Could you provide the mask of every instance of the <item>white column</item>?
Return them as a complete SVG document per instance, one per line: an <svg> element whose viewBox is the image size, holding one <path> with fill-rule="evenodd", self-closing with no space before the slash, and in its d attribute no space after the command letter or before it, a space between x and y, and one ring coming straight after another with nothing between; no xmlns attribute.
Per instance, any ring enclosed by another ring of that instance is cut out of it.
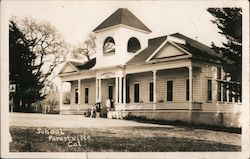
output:
<svg viewBox="0 0 250 159"><path fill-rule="evenodd" d="M126 74L123 78L123 102L125 105L126 101Z"/></svg>
<svg viewBox="0 0 250 159"><path fill-rule="evenodd" d="M79 114L81 100L81 81L79 78L78 83L78 107L77 110L78 108L78 112Z"/></svg>
<svg viewBox="0 0 250 159"><path fill-rule="evenodd" d="M227 96L227 102L229 103L230 102L229 97L229 92L230 94L228 86L229 88L229 86L228 84L226 92Z"/></svg>
<svg viewBox="0 0 250 159"><path fill-rule="evenodd" d="M97 77L96 79L96 103L98 101L99 95L99 85Z"/></svg>
<svg viewBox="0 0 250 159"><path fill-rule="evenodd" d="M221 84L221 102L223 102L224 94L224 86L222 82Z"/></svg>
<svg viewBox="0 0 250 159"><path fill-rule="evenodd" d="M62 109L63 105L63 81L61 81L61 85L60 94L60 111ZM60 114L61 114L61 113L60 112Z"/></svg>
<svg viewBox="0 0 250 159"><path fill-rule="evenodd" d="M119 77L119 103L122 103L122 77Z"/></svg>
<svg viewBox="0 0 250 159"><path fill-rule="evenodd" d="M190 64L189 67L189 104L190 108L189 106L190 110L192 110L193 94L193 73L192 64Z"/></svg>
<svg viewBox="0 0 250 159"><path fill-rule="evenodd" d="M99 100L101 103L101 96L102 92L101 85L101 80L100 78L98 84L99 82Z"/></svg>
<svg viewBox="0 0 250 159"><path fill-rule="evenodd" d="M125 111L126 99L126 75L124 75L123 80L123 111Z"/></svg>
<svg viewBox="0 0 250 159"><path fill-rule="evenodd" d="M118 77L116 77L115 80L115 103L118 103Z"/></svg>
<svg viewBox="0 0 250 159"><path fill-rule="evenodd" d="M157 109L156 108L157 96L156 80L157 76L156 77L157 70L154 70L153 73L153 110Z"/></svg>

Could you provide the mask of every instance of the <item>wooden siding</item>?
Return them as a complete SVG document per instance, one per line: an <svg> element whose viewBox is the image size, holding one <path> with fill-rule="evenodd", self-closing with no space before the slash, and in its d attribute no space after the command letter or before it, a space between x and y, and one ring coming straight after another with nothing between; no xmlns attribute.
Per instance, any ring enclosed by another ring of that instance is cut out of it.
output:
<svg viewBox="0 0 250 159"><path fill-rule="evenodd" d="M94 89L96 89L95 84L95 79L84 79L86 80L81 80L81 95L80 99L78 99L80 102L80 104L86 104L84 103L85 101L85 88L88 87L89 89L89 104L94 104L96 101L96 93L95 95L96 90ZM71 105L77 104L75 102L75 89L78 89L78 81L74 81L72 82L71 83Z"/></svg>
<svg viewBox="0 0 250 159"><path fill-rule="evenodd" d="M188 79L188 69L186 68L181 68L183 69L178 69L159 71L157 73L156 87L157 91L157 102L161 100L165 101L166 103L167 95L167 80L173 80L173 102L186 102L186 79ZM129 75L130 97L130 102L134 104L134 83L138 82L140 85L140 101L143 101L143 103L148 103L149 101L149 83L154 81L153 80L153 73L151 72L145 72L147 73L142 73ZM200 82L201 72L199 69L195 69L194 73L194 89L193 87L194 93L194 101L199 102L201 102L201 91Z"/></svg>

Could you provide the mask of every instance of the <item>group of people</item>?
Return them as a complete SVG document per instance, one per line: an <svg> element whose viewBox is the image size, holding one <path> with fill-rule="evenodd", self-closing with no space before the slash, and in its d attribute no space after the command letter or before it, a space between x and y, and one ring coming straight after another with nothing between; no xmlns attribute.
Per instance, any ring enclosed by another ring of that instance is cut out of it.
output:
<svg viewBox="0 0 250 159"><path fill-rule="evenodd" d="M101 102L99 100L91 109L89 117L94 117L99 118L100 116L100 114L102 110ZM115 109L115 108L113 100L109 98L107 98L106 102L107 114L109 113L107 112L114 111Z"/></svg>

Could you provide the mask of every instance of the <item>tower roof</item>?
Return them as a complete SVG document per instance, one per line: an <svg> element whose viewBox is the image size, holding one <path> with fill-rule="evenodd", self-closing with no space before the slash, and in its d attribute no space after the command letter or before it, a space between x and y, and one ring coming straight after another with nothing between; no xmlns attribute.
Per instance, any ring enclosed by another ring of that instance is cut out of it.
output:
<svg viewBox="0 0 250 159"><path fill-rule="evenodd" d="M97 27L93 30L94 32L107 28L117 25L121 24L135 28L146 31L147 32L151 32L151 30L146 26L131 12L128 9L124 8L120 8L117 10L105 20Z"/></svg>

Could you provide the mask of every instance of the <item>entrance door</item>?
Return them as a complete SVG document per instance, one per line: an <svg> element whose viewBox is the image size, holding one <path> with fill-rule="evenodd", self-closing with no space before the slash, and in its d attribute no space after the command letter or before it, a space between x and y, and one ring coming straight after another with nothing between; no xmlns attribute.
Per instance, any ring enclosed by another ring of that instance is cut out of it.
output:
<svg viewBox="0 0 250 159"><path fill-rule="evenodd" d="M111 85L109 86L108 87L108 96L110 100L113 100L113 86Z"/></svg>

